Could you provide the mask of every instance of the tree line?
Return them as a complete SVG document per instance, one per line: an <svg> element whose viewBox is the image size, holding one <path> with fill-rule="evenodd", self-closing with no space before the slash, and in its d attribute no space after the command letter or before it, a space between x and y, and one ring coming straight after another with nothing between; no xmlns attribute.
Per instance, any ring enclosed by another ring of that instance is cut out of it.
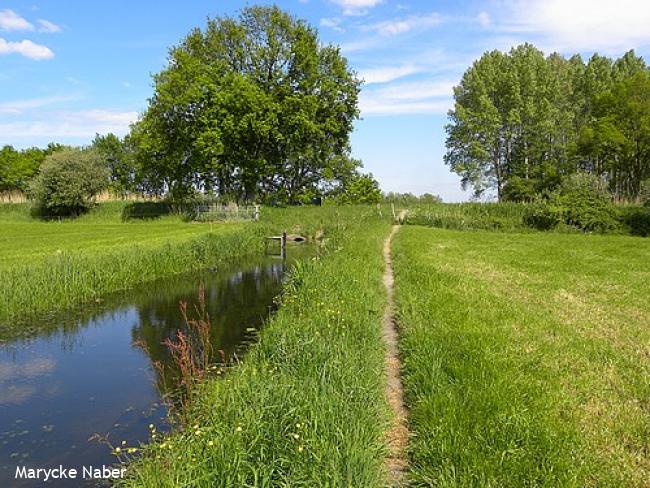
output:
<svg viewBox="0 0 650 488"><path fill-rule="evenodd" d="M595 54L586 62L577 54L568 59L556 53L547 56L529 43L511 49L508 53L496 51L487 52L465 72L458 86L454 88L455 107L449 112L447 132L445 163L462 178L463 188L471 187L477 197L493 191L499 200L528 201L556 190L569 175L584 171L601 179L617 200L637 200L650 178L650 72L643 59L630 50L617 60Z"/></svg>
<svg viewBox="0 0 650 488"><path fill-rule="evenodd" d="M116 193L135 192L166 197L182 202L202 194L232 200L291 203L306 202L324 194L344 200L377 200L381 198L377 182L371 176L360 173L361 162L351 157L349 137L358 116L358 96L361 82L336 46L322 43L313 27L274 6L245 7L236 17L209 18L205 29L194 29L176 46L170 49L167 67L153 77L154 92L145 111L123 139L111 134L97 136L88 151L92 151L103 160L110 176L106 184ZM28 181L35 176L48 153L37 149L19 151L7 146L0 156L0 190L29 190ZM63 162L75 156L69 153L47 169L51 179Z"/></svg>

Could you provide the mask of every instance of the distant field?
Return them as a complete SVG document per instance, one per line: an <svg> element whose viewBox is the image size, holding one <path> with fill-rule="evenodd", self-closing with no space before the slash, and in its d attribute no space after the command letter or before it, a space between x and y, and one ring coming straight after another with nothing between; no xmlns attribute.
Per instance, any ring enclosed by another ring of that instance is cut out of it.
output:
<svg viewBox="0 0 650 488"><path fill-rule="evenodd" d="M465 232L404 226L399 233L393 250L396 274L396 297L402 336L402 353L410 428L414 431L410 446L411 478L413 486L649 486L650 464L650 241L636 237Z"/></svg>
<svg viewBox="0 0 650 488"><path fill-rule="evenodd" d="M69 222L63 223L42 223L38 222L26 223L9 223L0 221L2 232L0 239L0 268L11 265L32 262L60 252L100 252L136 244L152 244L196 236L209 231L209 226L165 220L158 222L145 222L122 224L82 223ZM234 230L241 226L234 224L228 224L228 228Z"/></svg>

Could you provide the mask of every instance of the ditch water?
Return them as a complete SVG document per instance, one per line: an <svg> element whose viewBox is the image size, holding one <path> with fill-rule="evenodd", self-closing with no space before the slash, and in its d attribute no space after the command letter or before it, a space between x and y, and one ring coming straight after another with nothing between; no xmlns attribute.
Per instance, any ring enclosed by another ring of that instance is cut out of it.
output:
<svg viewBox="0 0 650 488"><path fill-rule="evenodd" d="M290 248L287 262L271 257L217 271L178 276L145 284L139 288L107 298L104 302L85 307L81 312L71 312L43 332L28 339L0 342L0 487L43 486L42 482L15 480L17 466L40 468L76 468L80 474L82 467L108 465L116 461L108 446L90 438L95 434L108 435L112 445L136 446L149 439L149 424L154 424L159 431L167 429L167 410L161 398L174 387L168 375L161 376L153 365L157 361L172 370L171 357L162 342L184 325L178 302L187 301L189 316L197 302L201 283L205 288L206 306L212 323L211 334L214 350L223 350L228 358L241 352L256 336L256 332L275 308L274 299L279 295L288 266L294 261L312 255L308 247ZM79 479L74 482L55 482L46 486L79 486Z"/></svg>

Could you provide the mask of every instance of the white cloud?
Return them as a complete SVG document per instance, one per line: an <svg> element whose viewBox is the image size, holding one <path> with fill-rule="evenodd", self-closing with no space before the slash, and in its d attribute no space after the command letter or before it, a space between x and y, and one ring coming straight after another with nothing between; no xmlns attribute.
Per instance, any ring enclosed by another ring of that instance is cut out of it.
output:
<svg viewBox="0 0 650 488"><path fill-rule="evenodd" d="M438 25L442 22L441 16L437 13L431 13L431 14L419 16L414 15L401 19L390 20L379 22L368 27L368 29L378 32L379 34L387 36L400 34L415 30L420 30L429 28Z"/></svg>
<svg viewBox="0 0 650 488"><path fill-rule="evenodd" d="M376 6L383 2L383 0L330 0L334 3L342 8L343 8L343 14L348 16L355 15L363 15L367 13L368 9Z"/></svg>
<svg viewBox="0 0 650 488"><path fill-rule="evenodd" d="M384 83L392 81L402 77L417 73L422 71L422 69L412 64L407 64L399 66L391 66L367 69L359 71L359 77L364 80L366 84Z"/></svg>
<svg viewBox="0 0 650 488"><path fill-rule="evenodd" d="M442 100L408 102L389 100L379 100L368 97L366 98L362 97L360 101L360 108L362 116L402 115L411 114L445 114L452 106L450 102Z"/></svg>
<svg viewBox="0 0 650 488"><path fill-rule="evenodd" d="M500 29L510 32L540 35L547 48L557 49L563 51L589 50L618 51L650 44L650 2L634 0L619 0L615 2L608 0L516 0L502 3L507 14Z"/></svg>
<svg viewBox="0 0 650 488"><path fill-rule="evenodd" d="M38 119L13 122L0 123L0 145L12 143L18 143L22 142L30 144L35 140L57 140L65 142L65 139L76 138L90 140L97 133L106 133L111 132L121 136L128 132L130 124L138 119L138 113L133 111L118 111L94 109L88 110L54 112L40 115Z"/></svg>
<svg viewBox="0 0 650 488"><path fill-rule="evenodd" d="M78 99L78 96L53 96L49 97L46 97L23 100L18 100L6 102L0 102L0 114L20 114L26 111L40 108L59 103L72 101Z"/></svg>
<svg viewBox="0 0 650 488"><path fill-rule="evenodd" d="M457 84L452 81L416 81L412 82L405 82L391 85L374 90L375 95L384 99L399 100L420 100L430 98L437 98L442 97L451 98L453 94L453 87Z"/></svg>
<svg viewBox="0 0 650 488"><path fill-rule="evenodd" d="M344 30L341 26L341 19L339 18L334 17L332 18L322 18L320 21L320 25L324 27L330 28L338 32L344 32Z"/></svg>
<svg viewBox="0 0 650 488"><path fill-rule="evenodd" d="M25 19L17 14L13 11L9 9L5 9L0 11L0 29L7 31L30 31L34 30L34 26L29 22Z"/></svg>
<svg viewBox="0 0 650 488"><path fill-rule="evenodd" d="M50 33L56 33L61 32L62 28L58 25L54 23L47 20L41 19L40 19L36 21L39 25L39 29L37 29L41 32Z"/></svg>
<svg viewBox="0 0 650 488"><path fill-rule="evenodd" d="M486 12L482 11L477 15L476 19L479 24L483 27L488 27L491 23L491 19L490 15Z"/></svg>
<svg viewBox="0 0 650 488"><path fill-rule="evenodd" d="M453 105L452 95L453 81L417 81L415 82L398 83L376 89L363 90L360 95L360 109L362 115L388 115L411 114L445 114Z"/></svg>
<svg viewBox="0 0 650 488"><path fill-rule="evenodd" d="M47 60L54 57L54 53L46 46L35 43L30 40L24 40L16 42L10 42L0 37L0 55L16 53L34 60Z"/></svg>

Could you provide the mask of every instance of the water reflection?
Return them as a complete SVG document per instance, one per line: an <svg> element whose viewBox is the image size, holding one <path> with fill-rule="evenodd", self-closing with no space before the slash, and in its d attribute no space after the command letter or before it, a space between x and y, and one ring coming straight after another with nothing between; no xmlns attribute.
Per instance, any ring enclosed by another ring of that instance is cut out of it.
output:
<svg viewBox="0 0 650 488"><path fill-rule="evenodd" d="M160 396L173 388L174 375L165 374L163 379L152 365L157 361L170 368L170 355L162 343L184 325L179 307L179 301L188 301L188 312L196 302L199 285L205 285L206 305L212 323L211 338L214 350L223 350L228 357L239 353L275 306L274 299L279 293L287 264L278 260L264 260L252 265L235 267L214 273L201 273L150 283L139 289L111 297L82 311L71 312L68 317L59 317L56 326L28 338L14 339L0 346L0 486L39 486L35 484L17 482L14 477L17 464L41 469L62 464L67 467L108 464L114 460L105 446L87 440L95 433L108 434L114 443L126 440L129 446L148 439L148 423L164 427L166 411ZM146 347L137 347L134 342L142 342Z"/></svg>

